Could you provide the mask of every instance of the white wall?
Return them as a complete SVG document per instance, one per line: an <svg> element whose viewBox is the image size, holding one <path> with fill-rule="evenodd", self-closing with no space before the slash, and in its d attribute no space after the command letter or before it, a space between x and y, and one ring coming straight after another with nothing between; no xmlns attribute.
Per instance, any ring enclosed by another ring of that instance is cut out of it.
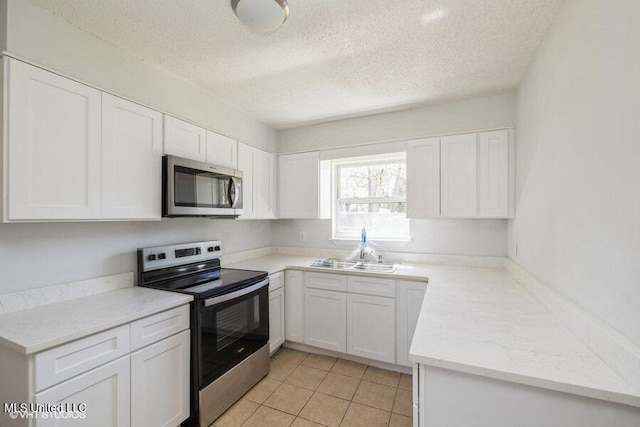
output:
<svg viewBox="0 0 640 427"><path fill-rule="evenodd" d="M404 246L378 246L372 245L381 252L398 252L440 254L491 256L506 256L506 245L507 227L506 220L419 219L412 219L410 226L413 241ZM331 220L278 220L272 226L273 238L272 242L274 246L285 246L336 249L357 249L357 242L336 244L331 241ZM306 242L301 242L298 235L301 230L306 231Z"/></svg>
<svg viewBox="0 0 640 427"><path fill-rule="evenodd" d="M499 128L512 127L515 123L515 93L511 92L498 95L482 97L406 110L335 121L280 131L278 147L280 153L296 152L413 138L470 132Z"/></svg>
<svg viewBox="0 0 640 427"><path fill-rule="evenodd" d="M275 151L277 133L271 128L227 105L199 89L169 75L101 41L23 0L0 0L0 47L27 59L86 82L165 111L187 118L233 137L270 151ZM267 221L238 221L176 218L159 222L0 224L0 293L80 280L136 270L135 249L139 247L219 238L223 243L223 251L229 253L267 246L271 243L271 224Z"/></svg>
<svg viewBox="0 0 640 427"><path fill-rule="evenodd" d="M228 105L203 90L173 76L81 30L24 0L0 0L7 3L8 29L6 40L6 50L24 58L75 78L158 109L190 120L227 135L268 151L276 151L277 132L272 128Z"/></svg>
<svg viewBox="0 0 640 427"><path fill-rule="evenodd" d="M640 346L640 24L640 3L636 0L565 0L556 19L532 61L517 94L517 179L516 218L509 223L509 257L548 284L609 324Z"/></svg>
<svg viewBox="0 0 640 427"><path fill-rule="evenodd" d="M132 271L136 272L136 249L142 247L207 240L221 240L223 253L229 253L269 246L271 241L271 223L267 221L239 221L219 219L191 218L168 218L158 222L131 222L32 224L0 224L0 294L38 287L81 280Z"/></svg>

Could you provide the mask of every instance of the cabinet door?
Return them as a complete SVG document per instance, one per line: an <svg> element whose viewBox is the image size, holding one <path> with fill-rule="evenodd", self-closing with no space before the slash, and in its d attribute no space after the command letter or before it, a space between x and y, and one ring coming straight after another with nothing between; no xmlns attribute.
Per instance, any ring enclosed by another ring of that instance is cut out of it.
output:
<svg viewBox="0 0 640 427"><path fill-rule="evenodd" d="M254 176L255 208L257 218L262 219L271 219L275 218L276 164L275 155L261 150L255 150Z"/></svg>
<svg viewBox="0 0 640 427"><path fill-rule="evenodd" d="M165 115L164 126L164 153L184 158L205 162L206 160L206 130L200 127L171 116Z"/></svg>
<svg viewBox="0 0 640 427"><path fill-rule="evenodd" d="M479 217L506 218L510 216L512 198L510 189L511 185L510 168L511 148L509 134L509 130L498 130L500 131L483 132L479 134L478 174L479 184L479 198L478 202L479 210Z"/></svg>
<svg viewBox="0 0 640 427"><path fill-rule="evenodd" d="M230 138L211 131L206 131L206 162L212 164L226 167L234 169L238 169L237 156L237 142Z"/></svg>
<svg viewBox="0 0 640 427"><path fill-rule="evenodd" d="M81 419L67 418L38 418L35 423L36 427L88 425L98 427L126 427L130 425L130 363L129 356L124 357L69 380L35 395L35 404L49 404L54 405L59 403L78 404L82 403L86 405L85 418Z"/></svg>
<svg viewBox="0 0 640 427"><path fill-rule="evenodd" d="M256 160L255 149L252 147L242 143L238 143L238 169L243 172L243 208L244 214L239 217L241 219L255 219L257 215L256 212L255 193L254 182L254 173Z"/></svg>
<svg viewBox="0 0 640 427"><path fill-rule="evenodd" d="M319 152L312 152L310 153L283 155L279 156L278 176L279 218L309 218L314 219L319 218Z"/></svg>
<svg viewBox="0 0 640 427"><path fill-rule="evenodd" d="M477 134L465 134L443 137L441 139L441 217L460 217L471 218L477 216Z"/></svg>
<svg viewBox="0 0 640 427"><path fill-rule="evenodd" d="M285 337L287 341L302 343L304 342L304 295L303 272L294 270L285 270Z"/></svg>
<svg viewBox="0 0 640 427"><path fill-rule="evenodd" d="M147 426L151 427L164 426L176 426L188 418L190 414L190 332L187 330L144 348L131 354L131 422L133 426Z"/></svg>
<svg viewBox="0 0 640 427"><path fill-rule="evenodd" d="M131 102L105 93L102 97L102 217L116 219L154 219L159 220L161 216L162 167L162 114L158 112Z"/></svg>
<svg viewBox="0 0 640 427"><path fill-rule="evenodd" d="M285 337L284 334L285 308L285 291L282 287L273 291L269 292L269 329L270 351L273 354L284 342Z"/></svg>
<svg viewBox="0 0 640 427"><path fill-rule="evenodd" d="M305 315L305 344L334 351L343 352L347 352L346 321L346 294L342 292L337 292L306 288L304 291L305 299L304 307Z"/></svg>
<svg viewBox="0 0 640 427"><path fill-rule="evenodd" d="M5 130L7 134L6 161L8 168L5 177L7 188L7 207L5 220L49 220L92 219L100 217L100 166L101 92L92 88L14 59L5 59L8 82L7 109L8 123Z"/></svg>
<svg viewBox="0 0 640 427"><path fill-rule="evenodd" d="M409 359L409 351L417 323L425 293L427 284L423 282L401 281L397 281L397 287L398 291L397 304L398 319L397 326L397 364L411 367L412 365Z"/></svg>
<svg viewBox="0 0 640 427"><path fill-rule="evenodd" d="M440 217L440 138L427 138L408 141L407 146L407 217L411 218Z"/></svg>
<svg viewBox="0 0 640 427"><path fill-rule="evenodd" d="M352 294L347 294L347 353L354 355L391 363L395 363L395 299L375 296Z"/></svg>

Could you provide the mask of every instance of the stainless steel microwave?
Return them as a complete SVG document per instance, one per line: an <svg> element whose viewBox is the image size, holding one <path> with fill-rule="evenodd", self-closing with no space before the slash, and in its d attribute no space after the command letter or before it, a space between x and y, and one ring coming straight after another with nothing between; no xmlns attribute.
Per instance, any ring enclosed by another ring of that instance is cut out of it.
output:
<svg viewBox="0 0 640 427"><path fill-rule="evenodd" d="M235 218L243 213L243 196L242 171L168 155L163 157L163 217L183 217L187 216Z"/></svg>

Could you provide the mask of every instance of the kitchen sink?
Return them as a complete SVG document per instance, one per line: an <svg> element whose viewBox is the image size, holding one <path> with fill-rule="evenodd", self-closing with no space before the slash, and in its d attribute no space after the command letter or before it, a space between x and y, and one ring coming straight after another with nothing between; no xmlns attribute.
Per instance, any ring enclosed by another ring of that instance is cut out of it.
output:
<svg viewBox="0 0 640 427"><path fill-rule="evenodd" d="M388 264L368 262L363 262L347 260L331 259L320 259L315 261L310 265L313 267L319 267L337 269L349 269L372 272L391 273L395 271L399 266L396 264Z"/></svg>
<svg viewBox="0 0 640 427"><path fill-rule="evenodd" d="M335 259L320 259L313 262L311 266L316 267L320 267L340 269L346 269L351 268L358 264L358 262L354 261L341 260Z"/></svg>
<svg viewBox="0 0 640 427"><path fill-rule="evenodd" d="M352 267L358 270L377 272L383 272L390 273L395 271L398 267L398 265L387 264L379 263L358 263Z"/></svg>

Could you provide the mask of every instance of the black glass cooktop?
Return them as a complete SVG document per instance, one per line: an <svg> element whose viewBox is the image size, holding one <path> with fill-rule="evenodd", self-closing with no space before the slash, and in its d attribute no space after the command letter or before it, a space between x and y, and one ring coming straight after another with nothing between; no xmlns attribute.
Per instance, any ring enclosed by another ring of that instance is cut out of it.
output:
<svg viewBox="0 0 640 427"><path fill-rule="evenodd" d="M222 268L209 271L200 272L197 274L172 279L164 281L157 281L148 286L157 289L179 292L193 295L197 299L202 299L223 294L255 284L267 278L268 273L263 271L244 270L236 269Z"/></svg>

